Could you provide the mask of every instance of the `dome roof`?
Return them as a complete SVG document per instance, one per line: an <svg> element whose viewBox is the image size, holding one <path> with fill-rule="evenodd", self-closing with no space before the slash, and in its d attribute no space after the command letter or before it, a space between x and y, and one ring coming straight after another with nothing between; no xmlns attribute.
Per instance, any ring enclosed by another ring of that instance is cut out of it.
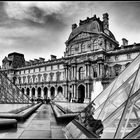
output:
<svg viewBox="0 0 140 140"><path fill-rule="evenodd" d="M116 41L115 37L111 31L107 29L106 28L104 32L111 38Z"/></svg>
<svg viewBox="0 0 140 140"><path fill-rule="evenodd" d="M96 21L92 21L86 24L83 24L78 27L74 29L73 30L70 35L68 40L70 40L81 32L86 32L99 33L101 30L102 28L100 23L99 25L99 22L95 20Z"/></svg>
<svg viewBox="0 0 140 140"><path fill-rule="evenodd" d="M71 32L69 37L67 41L69 41L75 37L77 35L82 32L97 33L97 34L104 33L108 35L109 37L115 41L116 41L116 40L113 34L109 29L105 27L105 30L104 27L105 21L101 21L100 18L96 18L96 14L94 17L90 18L87 17L87 19L82 21L81 19L79 24L78 28L76 24L73 24L72 27L72 32Z"/></svg>

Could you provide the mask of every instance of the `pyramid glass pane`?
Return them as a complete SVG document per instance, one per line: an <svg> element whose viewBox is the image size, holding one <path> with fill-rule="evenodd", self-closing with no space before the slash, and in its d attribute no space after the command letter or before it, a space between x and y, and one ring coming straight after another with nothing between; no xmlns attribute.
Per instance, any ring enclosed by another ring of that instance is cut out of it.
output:
<svg viewBox="0 0 140 140"><path fill-rule="evenodd" d="M132 98L130 102L130 99L128 103L129 103L126 113L124 115L124 119L122 124L121 129L119 129L116 137L119 138L123 138L125 136L137 127L138 127L139 124L140 126L140 107L139 102L140 104L140 98L137 98L137 96L133 99Z"/></svg>
<svg viewBox="0 0 140 140"><path fill-rule="evenodd" d="M96 110L108 97L110 92L116 81L115 79L104 91L104 92L101 93L103 94L99 94L93 102L94 102L96 106L95 105Z"/></svg>
<svg viewBox="0 0 140 140"><path fill-rule="evenodd" d="M112 93L126 81L137 69L138 71L138 68L140 64L139 60L140 62L140 56L139 56L137 57L136 58L122 73L118 76L118 77L115 85L112 90Z"/></svg>
<svg viewBox="0 0 140 140"><path fill-rule="evenodd" d="M122 138L125 139L140 139L140 125L137 126L139 127L137 127L129 133L124 137Z"/></svg>
<svg viewBox="0 0 140 140"><path fill-rule="evenodd" d="M95 109L97 109L110 95L114 93L115 90L116 92L117 88L118 88L134 73L135 73L139 66L140 62L140 55L138 55L128 67L122 71L122 73L115 79L114 80L107 88L96 97L93 101L95 104Z"/></svg>
<svg viewBox="0 0 140 140"><path fill-rule="evenodd" d="M122 130L123 127L124 129L123 131L125 131L126 126L127 128L127 122L125 125L125 129L124 127L123 125L126 121L126 116L128 113L128 110L130 106L132 106L133 103L137 101L135 100L139 98L139 96L133 96L133 94L138 95L137 93L139 93L139 81L138 83L140 76L140 68L139 68L137 73L136 76L136 77L133 84L132 90L130 90L129 97L125 108L121 119L117 129L117 131L115 135L115 138L118 138L123 137L125 132L120 131ZM131 116L129 115L127 117L128 118ZM133 107L130 108L132 108L131 111L133 110ZM130 115L131 113L132 112L129 113Z"/></svg>
<svg viewBox="0 0 140 140"><path fill-rule="evenodd" d="M107 120L103 121L104 128L103 133L101 136L101 138L107 138L105 139L109 138L113 138L119 123L119 121L123 112L123 111L125 107L125 105L126 103L118 109L114 114L110 115Z"/></svg>
<svg viewBox="0 0 140 140"><path fill-rule="evenodd" d="M15 85L1 72L0 73L0 87L1 87L0 89L1 93L0 93L1 95L0 96L3 98L0 98L0 103L31 103L31 102L27 95L23 94L21 90Z"/></svg>
<svg viewBox="0 0 140 140"><path fill-rule="evenodd" d="M134 85L130 94L130 96L134 94L138 89L139 91L140 85L140 69L136 77L136 79Z"/></svg>
<svg viewBox="0 0 140 140"><path fill-rule="evenodd" d="M103 105L101 105L95 110L95 114L94 117L97 118L98 118L101 111L102 109L103 111L103 107L104 108L106 104L109 104L107 102L111 100L114 100L114 103L113 103L116 107L120 105L125 101L128 96L127 96L130 89L132 85L134 78L136 74L136 72L129 77L131 78L128 78L128 80L120 86L120 88L115 91L112 95L108 97L108 100L106 100L101 104ZM124 91L124 95L122 94ZM116 101L116 97L117 95L117 99ZM115 101L114 99L115 97ZM95 105L96 107L96 104Z"/></svg>
<svg viewBox="0 0 140 140"><path fill-rule="evenodd" d="M97 119L105 120L104 119L106 118L114 111L123 103L128 99L128 96L134 81L136 74L135 72L126 82L121 85L119 89L118 89L108 98L101 111ZM95 113L96 115L96 110Z"/></svg>

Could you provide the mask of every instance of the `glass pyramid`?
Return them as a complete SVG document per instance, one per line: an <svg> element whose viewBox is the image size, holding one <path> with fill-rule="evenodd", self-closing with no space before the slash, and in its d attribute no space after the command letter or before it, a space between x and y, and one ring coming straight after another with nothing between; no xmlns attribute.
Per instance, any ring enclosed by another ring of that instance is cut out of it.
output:
<svg viewBox="0 0 140 140"><path fill-rule="evenodd" d="M0 73L0 103L31 103L31 102L28 96L22 93L22 91L15 85L1 72Z"/></svg>
<svg viewBox="0 0 140 140"><path fill-rule="evenodd" d="M56 102L68 102L68 101L60 91L54 98L53 101Z"/></svg>
<svg viewBox="0 0 140 140"><path fill-rule="evenodd" d="M112 138L118 138L116 139L125 138L133 138L140 137L140 131L138 131L138 129L140 130L140 55L138 55L128 67L122 71L122 73L102 92L77 116L75 120L76 121L78 122L90 132L95 133L101 137L99 138ZM89 128L90 120L87 124L88 117L91 116L96 120L101 120L103 125L103 130L101 133L97 133L97 131L93 131L93 127ZM94 112L93 114L93 110L94 108Z"/></svg>

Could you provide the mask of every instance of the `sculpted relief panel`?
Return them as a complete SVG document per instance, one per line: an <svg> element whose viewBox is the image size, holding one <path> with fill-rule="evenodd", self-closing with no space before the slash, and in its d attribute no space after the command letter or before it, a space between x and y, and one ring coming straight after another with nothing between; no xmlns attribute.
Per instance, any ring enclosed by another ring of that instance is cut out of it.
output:
<svg viewBox="0 0 140 140"><path fill-rule="evenodd" d="M83 33L79 34L76 38L75 36L74 40L82 39L90 36L90 34L88 33Z"/></svg>
<svg viewBox="0 0 140 140"><path fill-rule="evenodd" d="M104 49L104 39L103 38L99 38L95 40L94 43L94 50L103 49Z"/></svg>
<svg viewBox="0 0 140 140"><path fill-rule="evenodd" d="M66 50L66 54L68 55L72 55L77 54L84 52L101 50L105 48L105 42L103 38L102 37L98 37L98 38L94 36L95 37L93 37L89 40L78 42L74 44L69 44L71 45L67 46ZM90 36L90 34L86 33L82 33L78 35L75 39Z"/></svg>

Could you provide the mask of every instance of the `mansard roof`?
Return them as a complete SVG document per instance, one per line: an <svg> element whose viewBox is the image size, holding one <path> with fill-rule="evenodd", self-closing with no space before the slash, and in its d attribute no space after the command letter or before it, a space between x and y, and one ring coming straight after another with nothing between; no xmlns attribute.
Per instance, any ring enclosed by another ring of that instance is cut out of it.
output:
<svg viewBox="0 0 140 140"><path fill-rule="evenodd" d="M92 18L88 18L85 20L84 21L80 20L79 27L76 28L71 32L68 40L69 40L75 36L76 35L83 31L84 32L88 32L99 33L102 29L102 27L103 29L102 24L99 18L95 18L97 17L95 16Z"/></svg>
<svg viewBox="0 0 140 140"><path fill-rule="evenodd" d="M113 34L110 30L106 28L104 30L104 24L103 26L104 22L103 24L104 21L101 21L99 17L98 19L95 14L94 17L91 18L87 17L87 19L82 21L83 20L80 20L79 25L78 27L76 24L73 24L72 27L73 28L72 31L69 36L68 40L66 42L70 41L71 39L75 37L75 36L81 32L89 32L98 34L103 33L107 34L109 37L115 41L116 41L116 40Z"/></svg>
<svg viewBox="0 0 140 140"><path fill-rule="evenodd" d="M23 56L25 55L20 53L14 52L13 53L9 53L8 56L8 57L14 55L18 55Z"/></svg>

